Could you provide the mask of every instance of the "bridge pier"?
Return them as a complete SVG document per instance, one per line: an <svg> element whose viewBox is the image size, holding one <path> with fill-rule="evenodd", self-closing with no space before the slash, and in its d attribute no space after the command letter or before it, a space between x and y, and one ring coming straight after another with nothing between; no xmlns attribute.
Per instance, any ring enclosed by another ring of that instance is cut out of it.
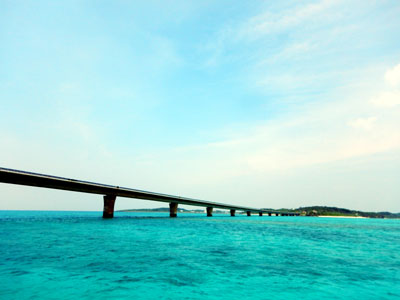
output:
<svg viewBox="0 0 400 300"><path fill-rule="evenodd" d="M268 216L271 216L271 213L268 213Z"/></svg>
<svg viewBox="0 0 400 300"><path fill-rule="evenodd" d="M177 213L178 203L172 202L169 204L170 210L170 217L177 217Z"/></svg>
<svg viewBox="0 0 400 300"><path fill-rule="evenodd" d="M212 217L213 209L213 207L208 207L206 208L207 216L208 217Z"/></svg>
<svg viewBox="0 0 400 300"><path fill-rule="evenodd" d="M279 216L279 213L275 213L276 216Z"/></svg>
<svg viewBox="0 0 400 300"><path fill-rule="evenodd" d="M235 211L236 210L232 209L230 210L230 214L232 217L235 216Z"/></svg>
<svg viewBox="0 0 400 300"><path fill-rule="evenodd" d="M247 211L247 216L250 217L251 216L251 212L249 211Z"/></svg>
<svg viewBox="0 0 400 300"><path fill-rule="evenodd" d="M259 215L260 217L263 216L263 212L259 212Z"/></svg>
<svg viewBox="0 0 400 300"><path fill-rule="evenodd" d="M103 218L113 218L114 212L114 208L116 197L115 195L105 195L103 199L104 199Z"/></svg>

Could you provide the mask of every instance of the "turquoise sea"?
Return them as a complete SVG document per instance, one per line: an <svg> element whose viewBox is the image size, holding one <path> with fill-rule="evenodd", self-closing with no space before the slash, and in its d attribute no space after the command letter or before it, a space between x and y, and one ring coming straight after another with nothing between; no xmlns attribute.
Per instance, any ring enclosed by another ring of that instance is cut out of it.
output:
<svg viewBox="0 0 400 300"><path fill-rule="evenodd" d="M349 219L302 217L235 216L219 215L209 218L202 215L179 214L178 218L170 218L164 213L117 213L114 219L101 219L101 212L0 211L0 299L7 299L351 299L400 299L400 220L372 219Z"/></svg>

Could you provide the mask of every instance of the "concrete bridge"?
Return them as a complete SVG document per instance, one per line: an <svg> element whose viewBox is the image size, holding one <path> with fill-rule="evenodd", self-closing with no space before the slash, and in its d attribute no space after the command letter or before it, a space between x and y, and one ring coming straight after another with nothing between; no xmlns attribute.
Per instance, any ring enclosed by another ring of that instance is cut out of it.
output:
<svg viewBox="0 0 400 300"><path fill-rule="evenodd" d="M236 211L244 211L249 217L253 212L261 216L265 214L271 215L292 216L300 215L297 213L290 213L273 211L269 211L264 209L233 205L226 204L176 196L151 192L97 183L41 174L5 168L0 168L0 182L5 183L46 188L72 191L103 195L104 204L103 213L103 218L113 218L114 212L114 205L117 197L123 197L162 202L169 202L170 212L170 217L177 217L177 212L178 204L206 207L207 216L212 216L213 208L224 209L230 210L230 215L235 216Z"/></svg>

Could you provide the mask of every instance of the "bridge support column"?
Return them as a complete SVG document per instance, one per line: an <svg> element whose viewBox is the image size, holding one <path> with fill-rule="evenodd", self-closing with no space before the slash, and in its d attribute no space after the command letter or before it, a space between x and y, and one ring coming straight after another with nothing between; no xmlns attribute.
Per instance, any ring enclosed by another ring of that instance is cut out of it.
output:
<svg viewBox="0 0 400 300"><path fill-rule="evenodd" d="M251 216L251 212L249 211L247 211L247 216L251 217L249 216Z"/></svg>
<svg viewBox="0 0 400 300"><path fill-rule="evenodd" d="M232 217L235 216L235 211L236 210L232 209L230 210L230 214Z"/></svg>
<svg viewBox="0 0 400 300"><path fill-rule="evenodd" d="M207 217L212 217L213 209L213 207L207 207L206 209L207 213Z"/></svg>
<svg viewBox="0 0 400 300"><path fill-rule="evenodd" d="M268 213L268 216L271 216L271 213Z"/></svg>
<svg viewBox="0 0 400 300"><path fill-rule="evenodd" d="M275 213L276 216L279 216L279 213Z"/></svg>
<svg viewBox="0 0 400 300"><path fill-rule="evenodd" d="M104 196L104 203L103 214L103 218L113 218L114 212L114 208L116 197L115 195L108 195Z"/></svg>
<svg viewBox="0 0 400 300"><path fill-rule="evenodd" d="M178 203L172 202L169 204L170 210L170 217L177 217L177 213Z"/></svg>
<svg viewBox="0 0 400 300"><path fill-rule="evenodd" d="M260 217L263 216L263 212L259 212L259 215Z"/></svg>

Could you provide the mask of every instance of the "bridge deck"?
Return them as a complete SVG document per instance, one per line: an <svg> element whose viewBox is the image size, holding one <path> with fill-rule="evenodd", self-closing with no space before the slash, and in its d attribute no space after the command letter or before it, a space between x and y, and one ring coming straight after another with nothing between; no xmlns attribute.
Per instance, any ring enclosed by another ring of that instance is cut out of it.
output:
<svg viewBox="0 0 400 300"><path fill-rule="evenodd" d="M0 182L13 184L64 190L96 194L107 195L139 199L180 204L195 206L210 207L222 209L246 211L249 212L277 213L281 214L280 212L264 210L264 209L233 205L196 199L151 192L128 188L72 179L54 176L4 168L0 168Z"/></svg>

